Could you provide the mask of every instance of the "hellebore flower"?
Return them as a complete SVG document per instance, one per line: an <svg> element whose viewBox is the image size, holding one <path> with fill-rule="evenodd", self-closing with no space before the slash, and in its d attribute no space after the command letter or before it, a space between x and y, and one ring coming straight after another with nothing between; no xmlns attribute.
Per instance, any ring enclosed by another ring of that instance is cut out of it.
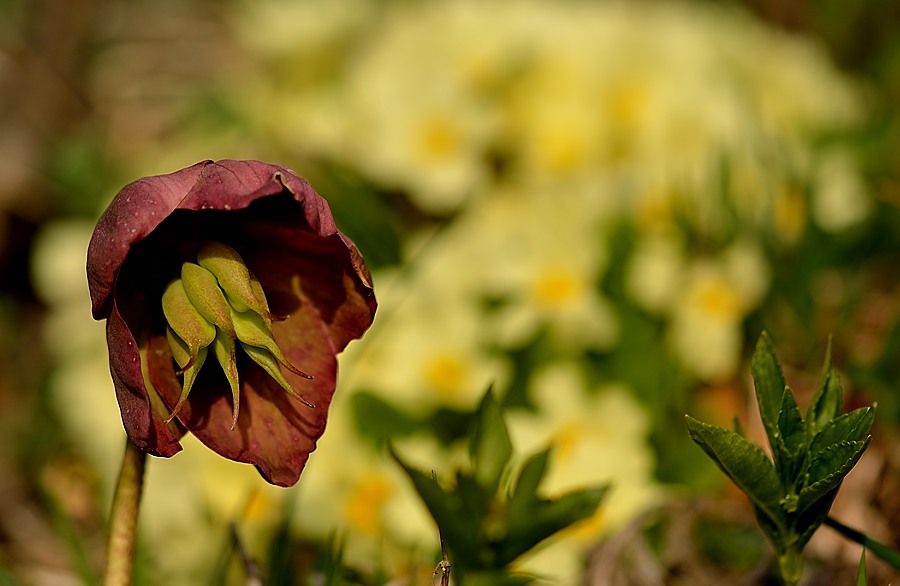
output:
<svg viewBox="0 0 900 586"><path fill-rule="evenodd" d="M268 482L284 486L294 485L325 427L327 412L336 384L338 352L369 328L377 307L370 276L356 245L337 229L326 201L303 179L287 168L256 161L205 161L171 174L143 178L123 188L100 219L88 247L87 269L94 319L106 319L110 367L126 433L137 447L153 455L169 457L180 451L179 438L189 430L204 444L227 459L254 464Z"/></svg>

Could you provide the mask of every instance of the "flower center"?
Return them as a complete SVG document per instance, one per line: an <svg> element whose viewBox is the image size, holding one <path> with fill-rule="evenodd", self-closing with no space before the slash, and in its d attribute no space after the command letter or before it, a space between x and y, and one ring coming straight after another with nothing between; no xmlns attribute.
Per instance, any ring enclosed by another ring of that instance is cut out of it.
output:
<svg viewBox="0 0 900 586"><path fill-rule="evenodd" d="M233 408L232 430L236 426L239 410L239 378L236 360L236 346L240 346L247 355L260 366L289 394L309 407L315 407L295 391L282 372L281 366L298 376L308 379L314 378L298 369L289 362L273 338L271 327L273 321L280 319L270 312L262 286L233 248L219 242L206 242L199 249L196 263L183 262L180 277L172 280L162 294L162 306L167 323L167 339L174 359L184 377L181 395L166 423L174 418L185 403L198 374L209 354L209 348L223 370L232 392Z"/></svg>

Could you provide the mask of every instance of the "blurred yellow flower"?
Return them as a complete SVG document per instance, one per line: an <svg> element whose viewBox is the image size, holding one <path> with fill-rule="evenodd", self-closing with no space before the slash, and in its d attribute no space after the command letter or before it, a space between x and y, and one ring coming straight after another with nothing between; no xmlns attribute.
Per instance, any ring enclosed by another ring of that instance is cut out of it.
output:
<svg viewBox="0 0 900 586"><path fill-rule="evenodd" d="M758 248L750 242L740 241L722 253L717 259L696 260L685 274L685 281L672 308L670 339L672 350L691 371L702 380L720 381L734 375L740 362L742 346L742 325L744 317L761 302L768 289L770 281L769 268Z"/></svg>
<svg viewBox="0 0 900 586"><path fill-rule="evenodd" d="M509 411L507 419L513 444L521 455L529 455L549 445L555 446L547 475L539 490L551 497L572 490L610 483L611 489L596 515L565 530L551 538L517 566L561 584L576 584L579 569L588 548L606 534L618 528L661 497L661 489L653 479L654 459L647 441L648 417L627 388L613 384L587 389L582 372L575 363L556 363L543 369L533 377L529 386L530 394L538 409L536 413Z"/></svg>
<svg viewBox="0 0 900 586"><path fill-rule="evenodd" d="M674 236L649 236L639 240L630 258L625 278L626 292L642 308L651 313L661 315L668 313L683 283L686 260L682 243Z"/></svg>
<svg viewBox="0 0 900 586"><path fill-rule="evenodd" d="M329 428L311 457L297 490L297 505L293 520L295 529L301 535L324 541L332 535L339 535L345 542L345 561L353 567L374 570L380 566L397 575L411 565L430 560L432 555L440 546L436 528L428 512L401 469L387 454L386 449L377 450L362 439L354 427L351 409L352 393L339 393L331 408ZM427 451L430 468L438 467L443 459L428 441L412 440L404 442L398 442L403 453Z"/></svg>
<svg viewBox="0 0 900 586"><path fill-rule="evenodd" d="M449 287L461 289L458 294L477 306L484 298L500 300L498 306L483 315L486 338L506 348L526 343L544 327L560 349L608 348L617 338L618 324L614 313L598 286L607 261L601 208L579 198L558 196L548 192L507 189L494 192L469 206L450 228L443 232L431 251L418 260L430 282L448 274L464 282Z"/></svg>
<svg viewBox="0 0 900 586"><path fill-rule="evenodd" d="M396 281L384 289L380 299L380 310L367 340L350 349L346 356L347 371L343 383L350 388L363 388L378 395L396 407L410 414L423 414L439 407L470 409L476 405L486 388L493 383L502 388L508 368L505 359L488 353L483 320L475 301L456 297L440 289L439 284L414 279L409 282Z"/></svg>

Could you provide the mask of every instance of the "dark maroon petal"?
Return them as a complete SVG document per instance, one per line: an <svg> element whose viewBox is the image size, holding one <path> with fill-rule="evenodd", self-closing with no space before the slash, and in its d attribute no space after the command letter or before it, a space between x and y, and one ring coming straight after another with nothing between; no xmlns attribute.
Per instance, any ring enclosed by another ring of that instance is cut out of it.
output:
<svg viewBox="0 0 900 586"><path fill-rule="evenodd" d="M242 253L248 264L260 280L268 297L271 309L277 315L287 316L286 320L273 323L273 331L292 330L295 335L281 346L289 348L295 339L300 340L305 337L304 326L292 318L296 307L315 307L318 313L318 319L326 325L333 354L342 351L349 341L360 337L371 323L375 309L375 301L366 271L362 276L343 240L336 236L326 239L316 238L293 227L262 224L254 224L246 227L249 242L259 246L248 247ZM280 252L276 256L260 245L264 242ZM264 234L268 235L265 241L256 236Z"/></svg>
<svg viewBox="0 0 900 586"><path fill-rule="evenodd" d="M114 304L107 322L107 336L110 353L110 369L116 392L124 427L131 441L142 450L157 456L170 457L182 449L178 441L183 434L176 426L167 426L164 422L164 417L152 407L150 396L145 386L142 373L140 351L134 338Z"/></svg>
<svg viewBox="0 0 900 586"><path fill-rule="evenodd" d="M147 236L177 207L196 180L208 160L168 175L146 177L136 181L123 188L99 220L88 247L87 264L87 274L94 318L101 319L108 315L110 297L119 271L133 245Z"/></svg>
<svg viewBox="0 0 900 586"><path fill-rule="evenodd" d="M232 400L224 378L217 366L201 371L187 402L177 417L202 443L217 453L229 459L254 465L268 482L281 486L290 486L296 483L308 458L325 428L327 413L336 383L337 362L334 353L330 351L328 332L311 310L297 313L291 318L304 322L308 336L303 342L294 345L289 360L314 376L313 381L298 377L288 372L283 372L296 391L316 406L311 409L293 398L262 370L248 360L241 360L239 368L241 379L240 414L236 429L231 429ZM172 361L164 338L156 337L151 340L150 365L153 372L166 373L167 380L154 379L154 383L166 403L174 405L180 395L181 385L168 365ZM282 341L276 333L276 340L280 345Z"/></svg>
<svg viewBox="0 0 900 586"><path fill-rule="evenodd" d="M170 175L146 178L126 186L101 218L89 246L87 269L94 315L109 318L108 335L111 368L126 429L134 442L147 452L168 457L180 450L178 440L185 426L207 446L227 458L255 465L269 482L282 485L294 484L323 430L336 382L336 356L350 340L360 337L373 321L376 303L368 270L353 242L337 230L327 203L306 181L285 167L254 161L205 161ZM317 407L312 410L290 396L243 354L239 359L241 402L237 429L231 430L232 401L229 385L213 360L201 370L186 405L169 427L163 421L180 397L181 387L165 337L159 297L167 282L179 274L181 263L194 259L201 241L217 240L235 248L262 283L273 313L286 318L273 324L273 336L293 365L314 375L312 382L284 372L297 391ZM146 347L147 370L153 386L146 389L140 367L141 347Z"/></svg>
<svg viewBox="0 0 900 586"><path fill-rule="evenodd" d="M353 243L338 232L326 201L302 178L286 167L255 161L222 160L201 162L172 174L143 178L128 185L120 192L98 222L88 248L87 272L95 319L105 318L109 298L116 276L132 246L143 239L176 209L193 210L238 210L246 207L258 199L287 190L302 204L308 228L321 236L339 235L348 244L370 287L368 274Z"/></svg>

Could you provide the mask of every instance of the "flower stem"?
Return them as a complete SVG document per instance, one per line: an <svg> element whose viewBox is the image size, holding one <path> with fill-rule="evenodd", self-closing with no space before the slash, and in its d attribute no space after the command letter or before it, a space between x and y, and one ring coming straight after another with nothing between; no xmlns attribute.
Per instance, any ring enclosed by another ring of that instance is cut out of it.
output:
<svg viewBox="0 0 900 586"><path fill-rule="evenodd" d="M138 517L146 458L146 454L127 439L121 467L113 498L107 547L107 558L103 586L129 586L132 582Z"/></svg>

